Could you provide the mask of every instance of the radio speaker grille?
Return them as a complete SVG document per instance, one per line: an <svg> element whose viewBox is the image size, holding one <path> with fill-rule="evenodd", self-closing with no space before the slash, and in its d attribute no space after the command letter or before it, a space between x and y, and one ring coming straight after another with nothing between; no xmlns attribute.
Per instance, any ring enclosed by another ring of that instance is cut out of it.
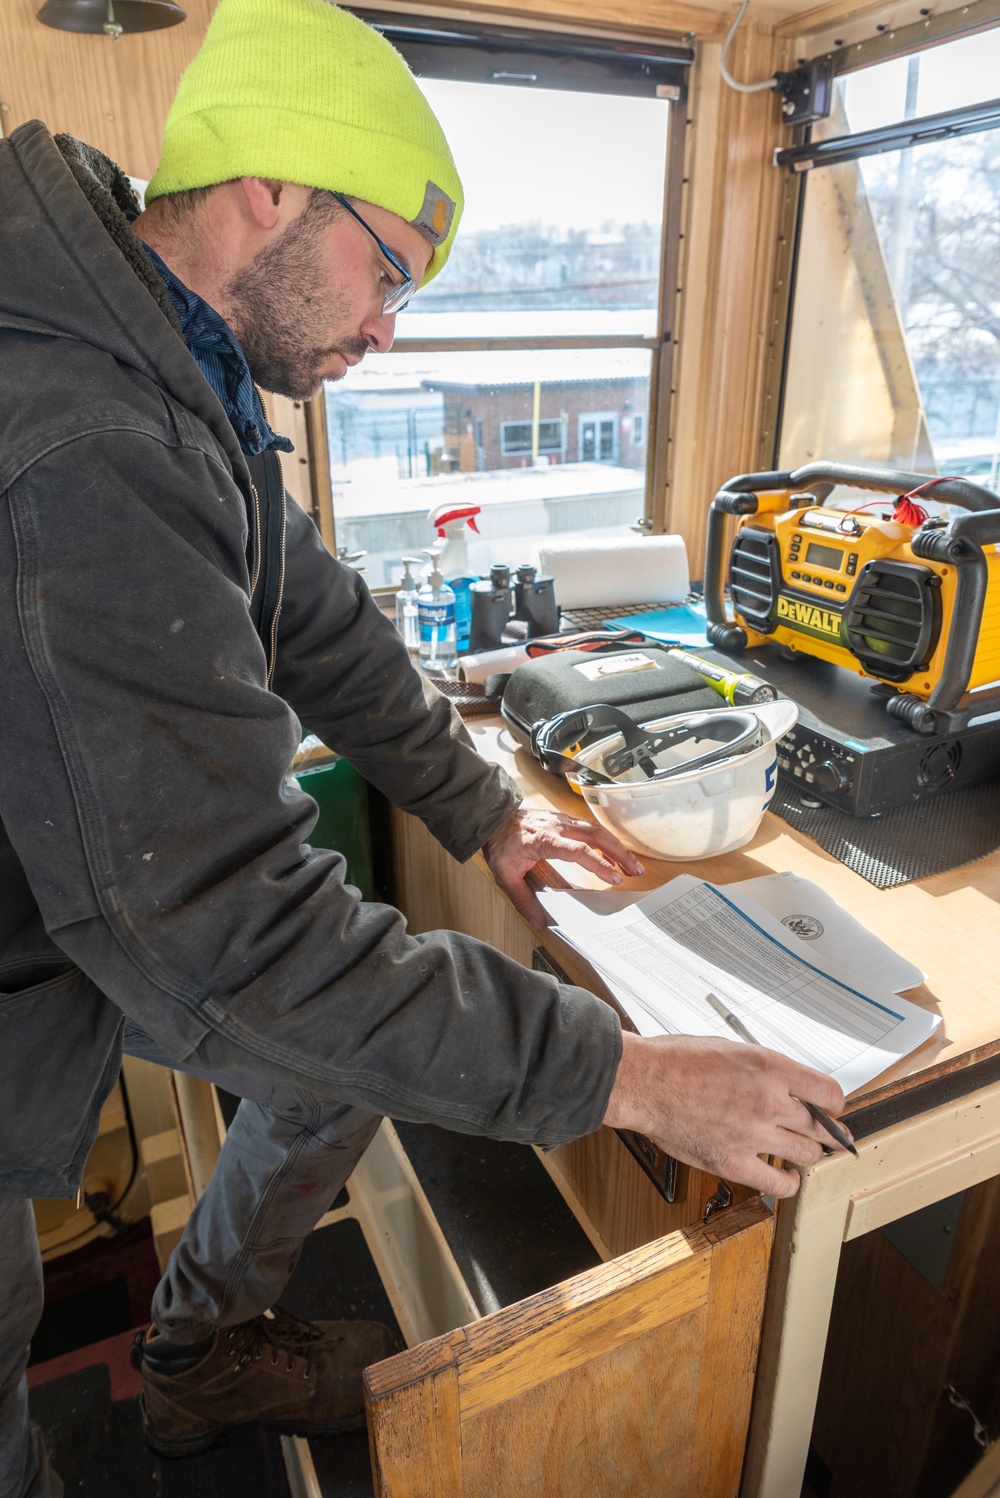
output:
<svg viewBox="0 0 1000 1498"><path fill-rule="evenodd" d="M738 531L731 554L729 583L734 609L753 628L762 633L769 633L773 627L772 619L780 584L780 558L776 537L773 532L748 525Z"/></svg>
<svg viewBox="0 0 1000 1498"><path fill-rule="evenodd" d="M879 560L870 562L862 569L844 615L844 628L851 650L869 674L889 682L901 682L917 671L925 668L939 637L941 608L938 577L931 569L910 563Z"/></svg>

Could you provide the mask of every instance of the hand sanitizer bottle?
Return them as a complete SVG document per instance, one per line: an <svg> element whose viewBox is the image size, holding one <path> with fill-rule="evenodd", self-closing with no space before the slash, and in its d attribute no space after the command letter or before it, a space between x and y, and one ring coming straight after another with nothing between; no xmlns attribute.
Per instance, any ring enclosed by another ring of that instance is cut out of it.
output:
<svg viewBox="0 0 1000 1498"><path fill-rule="evenodd" d="M427 554L431 560L431 571L418 593L418 612L420 636L420 664L428 674L441 674L457 667L455 594L445 581L439 565L439 552L431 549Z"/></svg>
<svg viewBox="0 0 1000 1498"><path fill-rule="evenodd" d="M420 636L418 608L418 592L417 583L411 569L421 565L420 558L405 556L402 560L404 568L404 574L401 585L395 595L395 622L411 659L415 661L419 659Z"/></svg>
<svg viewBox="0 0 1000 1498"><path fill-rule="evenodd" d="M455 595L456 621L456 643L459 654L469 651L471 615L471 586L477 579L470 569L468 555L466 527L478 534L475 516L480 515L480 506L470 503L458 505L454 501L442 503L431 509L428 517L444 544L440 551L440 567L443 577Z"/></svg>

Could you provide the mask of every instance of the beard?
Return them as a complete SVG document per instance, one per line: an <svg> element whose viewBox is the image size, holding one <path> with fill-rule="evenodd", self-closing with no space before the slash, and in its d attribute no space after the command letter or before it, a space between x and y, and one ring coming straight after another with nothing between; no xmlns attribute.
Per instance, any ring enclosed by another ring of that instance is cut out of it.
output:
<svg viewBox="0 0 1000 1498"><path fill-rule="evenodd" d="M334 343L316 344L316 327L344 325L349 315L346 299L331 295L318 255L318 240L331 218L311 201L278 241L261 251L225 287L226 317L243 350L253 378L263 389L302 402L317 394L324 380L320 370L332 352L356 361L364 357L370 345L360 336L348 337Z"/></svg>

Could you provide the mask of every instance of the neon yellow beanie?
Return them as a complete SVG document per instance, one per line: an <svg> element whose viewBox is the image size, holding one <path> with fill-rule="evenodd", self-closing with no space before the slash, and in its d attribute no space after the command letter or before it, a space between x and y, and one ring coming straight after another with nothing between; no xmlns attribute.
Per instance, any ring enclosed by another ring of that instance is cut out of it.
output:
<svg viewBox="0 0 1000 1498"><path fill-rule="evenodd" d="M326 0L219 0L201 48L183 75L167 120L161 162L146 192L147 204L159 196L253 175L341 192L397 214L416 227L434 247L424 284L442 268L449 254L463 205L462 186L443 132L403 58L378 31Z"/></svg>

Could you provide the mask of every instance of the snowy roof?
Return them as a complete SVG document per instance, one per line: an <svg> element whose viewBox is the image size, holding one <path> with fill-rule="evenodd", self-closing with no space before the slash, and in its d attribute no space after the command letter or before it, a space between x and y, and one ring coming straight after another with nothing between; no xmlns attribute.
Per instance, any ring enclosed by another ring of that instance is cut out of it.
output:
<svg viewBox="0 0 1000 1498"><path fill-rule="evenodd" d="M351 371L344 382L328 388L334 399L341 388L345 394L381 391L399 393L406 390L437 389L453 386L492 388L532 384L598 383L649 378L651 357L646 349L514 350L406 354L372 357Z"/></svg>
<svg viewBox="0 0 1000 1498"><path fill-rule="evenodd" d="M643 471L593 462L543 465L539 467L441 475L411 479L395 478L395 458L354 463L346 470L333 470L333 484L338 512L350 515L396 514L413 511L428 512L434 505L454 499L455 504L478 504L484 509L494 505L588 498L633 492L641 499L646 484Z"/></svg>

